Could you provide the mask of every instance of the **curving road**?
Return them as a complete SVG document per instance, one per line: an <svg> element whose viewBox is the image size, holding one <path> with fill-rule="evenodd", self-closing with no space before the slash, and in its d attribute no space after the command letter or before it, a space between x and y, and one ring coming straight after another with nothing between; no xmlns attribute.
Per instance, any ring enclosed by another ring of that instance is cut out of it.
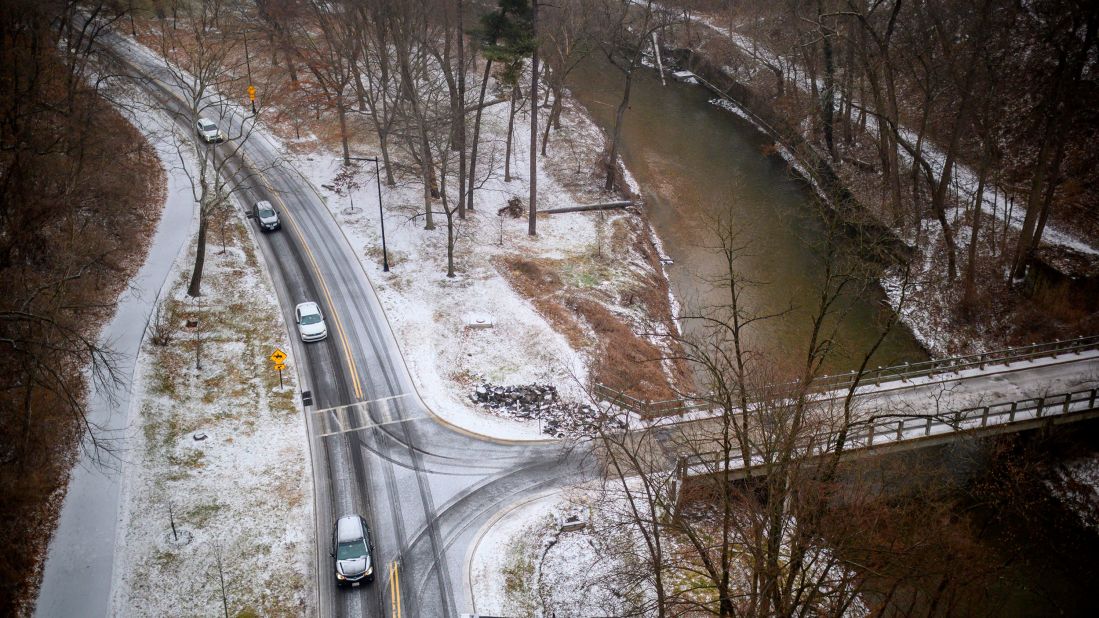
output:
<svg viewBox="0 0 1099 618"><path fill-rule="evenodd" d="M292 336L301 389L312 393L312 405L305 406L315 487L317 613L327 616L389 616L398 594L402 616L456 616L468 608L462 568L473 535L497 510L525 495L579 479L584 474L578 457L559 442L513 443L484 438L440 422L420 400L377 297L357 257L317 192L302 176L283 162L277 144L256 128L229 167L241 178L251 178L248 189L237 195L242 206L264 198L275 204L283 218L282 231L255 235L271 274L287 325L293 323L293 306L308 299L321 303L329 325L329 338L320 343L304 344ZM336 588L330 549L332 524L339 515L354 512L364 515L373 527L376 577L374 583L344 591ZM102 37L107 51L131 71L144 91L167 108L185 109L159 59L119 34ZM229 112L220 120L233 136L251 118ZM398 589L391 587L390 564L399 564ZM213 147L228 157L233 152L230 144Z"/></svg>

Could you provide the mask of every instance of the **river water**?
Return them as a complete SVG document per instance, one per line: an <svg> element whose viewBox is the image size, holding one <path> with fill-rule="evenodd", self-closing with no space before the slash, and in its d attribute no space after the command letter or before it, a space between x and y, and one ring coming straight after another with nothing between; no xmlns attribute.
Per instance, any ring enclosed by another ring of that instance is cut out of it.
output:
<svg viewBox="0 0 1099 618"><path fill-rule="evenodd" d="M731 220L739 233L738 242L748 244L738 264L739 276L761 283L746 288L742 298L754 314L771 314L793 308L785 316L756 323L748 337L756 350L803 359L811 326L809 319L824 274L818 248L825 227L818 206L805 182L792 176L782 158L763 153L771 141L737 116L709 104L710 93L702 87L672 81L663 86L655 71L641 69L634 77L630 103L623 125L620 150L623 161L641 187L649 219L673 263L667 269L673 291L687 310L727 303L728 292L716 289L709 281L725 272L723 258L714 249L713 220ZM879 287L871 285L844 299L844 313L836 324L840 352L825 367L831 373L853 369L880 332L882 322L889 314ZM594 55L570 75L569 88L609 136L622 90L622 74ZM926 354L905 327L897 325L872 360L871 368L926 359Z"/></svg>
<svg viewBox="0 0 1099 618"><path fill-rule="evenodd" d="M661 81L655 71L644 70L635 75L630 107L625 116L621 147L622 160L640 185L649 219L673 264L667 267L672 290L687 308L726 302L727 292L717 291L705 280L723 272L722 258L711 248L715 241L710 220L732 217L749 249L739 265L740 276L766 283L746 291L745 299L757 313L776 313L794 303L794 310L781 319L760 322L750 344L775 357L795 353L802 359L810 326L807 317L823 274L816 243L826 229L811 191L803 181L793 177L780 157L764 154L771 141L745 121L708 103L711 94L700 86ZM973 538L1004 558L1006 564L989 598L976 591L964 604L996 599L996 609L985 608L981 615L1026 616L1076 613L1095 604L1088 584L1098 570L1093 553L1049 552L1049 537L1014 528L1010 535ZM846 311L837 324L837 338L844 351L825 368L830 372L849 370L880 332L881 322L888 315L880 289L871 285L846 298ZM622 93L621 74L597 57L578 67L569 81L570 90L608 134L613 128L614 114ZM896 325L871 362L883 366L926 359L926 353L905 327ZM1093 533L1082 532L1063 509L1047 508L1048 521L1088 541L1078 546L1093 549L1098 542ZM993 512L1013 505L992 503L985 508Z"/></svg>

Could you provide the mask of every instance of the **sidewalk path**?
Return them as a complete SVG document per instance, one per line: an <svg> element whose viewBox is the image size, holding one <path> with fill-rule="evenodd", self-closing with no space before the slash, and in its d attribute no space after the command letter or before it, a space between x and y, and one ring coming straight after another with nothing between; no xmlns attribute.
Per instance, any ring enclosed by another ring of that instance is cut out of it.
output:
<svg viewBox="0 0 1099 618"><path fill-rule="evenodd" d="M116 353L121 386L114 392L103 392L93 384L89 386L88 421L108 438L117 452L99 466L83 452L72 472L58 525L50 542L35 617L106 616L110 596L119 499L120 468L127 457L127 438L131 425L129 406L135 365L149 315L178 255L185 249L190 238L195 213L189 180L173 163L171 144L159 143L156 151L167 176L166 201L144 264L119 299L115 315L100 334L100 340ZM131 118L142 132L152 140L155 123L148 116Z"/></svg>

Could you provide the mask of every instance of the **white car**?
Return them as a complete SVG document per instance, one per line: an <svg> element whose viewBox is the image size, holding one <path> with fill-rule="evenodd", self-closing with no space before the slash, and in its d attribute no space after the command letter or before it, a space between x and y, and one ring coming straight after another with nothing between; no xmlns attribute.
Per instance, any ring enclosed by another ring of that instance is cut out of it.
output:
<svg viewBox="0 0 1099 618"><path fill-rule="evenodd" d="M297 324L300 336L303 342L314 342L324 340L327 336L327 331L323 316L317 303L313 302L305 302L296 306L295 311L295 320Z"/></svg>
<svg viewBox="0 0 1099 618"><path fill-rule="evenodd" d="M196 125L196 130L201 139L207 143L219 143L225 141L225 135L213 121L207 118L203 117L197 120Z"/></svg>

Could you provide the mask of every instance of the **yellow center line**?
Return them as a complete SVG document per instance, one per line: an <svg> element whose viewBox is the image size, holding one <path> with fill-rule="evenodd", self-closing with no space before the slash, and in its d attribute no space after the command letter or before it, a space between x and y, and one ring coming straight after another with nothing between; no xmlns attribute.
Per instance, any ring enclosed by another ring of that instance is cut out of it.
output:
<svg viewBox="0 0 1099 618"><path fill-rule="evenodd" d="M395 572L394 568L395 562L391 562L389 566L389 582L391 601L391 618L396 618L397 613L396 604L396 587Z"/></svg>
<svg viewBox="0 0 1099 618"><path fill-rule="evenodd" d="M276 200L281 207L282 212L286 214L292 225L295 234L308 257L327 301L330 313L335 321L339 338L343 348L344 354L350 368L353 385L356 397L360 399L364 396L356 364L351 353L351 347L338 312L334 303L325 279L322 275L315 257L305 240L299 225L288 207L276 191L271 186L265 173L260 175L263 183L272 197Z"/></svg>
<svg viewBox="0 0 1099 618"><path fill-rule="evenodd" d="M395 587L393 593L396 603L396 618L401 618L401 599L400 590L399 567L399 563L395 560L393 563L393 570L395 578Z"/></svg>
<svg viewBox="0 0 1099 618"><path fill-rule="evenodd" d="M259 173L260 178L270 194L280 205L290 219L296 235L301 246L305 249L321 287L327 301L330 312L335 320L345 357L349 365L356 398L363 399L363 392L356 364L351 353L351 349L338 312L337 312L326 282L320 271L319 266L312 252L306 242L298 224L287 206L278 193L272 187L265 173ZM152 79L162 86L162 90L167 90L171 96L181 103L186 104L182 96L166 83L153 75ZM241 159L248 166L248 161L245 152L240 152ZM132 67L137 68L130 60L123 60Z"/></svg>

